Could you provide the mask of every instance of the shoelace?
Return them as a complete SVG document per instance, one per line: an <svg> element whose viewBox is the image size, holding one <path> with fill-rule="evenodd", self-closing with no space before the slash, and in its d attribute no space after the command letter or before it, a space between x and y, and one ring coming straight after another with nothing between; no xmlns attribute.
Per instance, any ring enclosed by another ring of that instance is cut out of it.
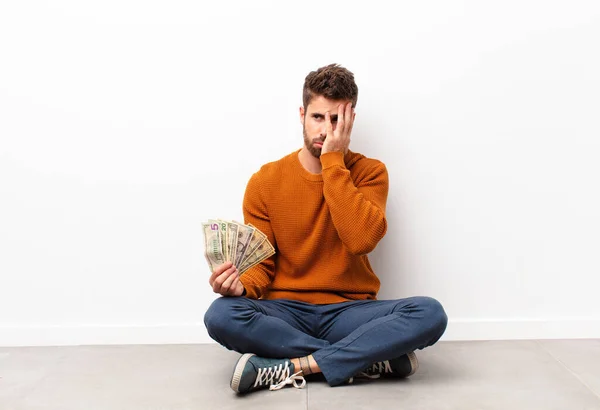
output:
<svg viewBox="0 0 600 410"><path fill-rule="evenodd" d="M254 387L270 384L269 390L278 390L289 384L293 384L294 388L304 388L306 384L304 377L300 376L301 371L291 375L290 374L289 362L285 360L285 366L283 363L276 366L263 368L259 368L255 382ZM301 380L301 384L297 383Z"/></svg>
<svg viewBox="0 0 600 410"><path fill-rule="evenodd" d="M364 378L375 379L380 378L382 373L392 373L393 371L390 364L388 360L383 361L374 363L370 368L368 368L364 371L359 372L356 376L350 378L348 381L349 385L353 383L355 377L358 378Z"/></svg>
<svg viewBox="0 0 600 410"><path fill-rule="evenodd" d="M371 368L366 370L370 370L372 373L376 373L378 377L383 373L390 373L394 372L388 360L386 360L382 362L377 362L373 364Z"/></svg>

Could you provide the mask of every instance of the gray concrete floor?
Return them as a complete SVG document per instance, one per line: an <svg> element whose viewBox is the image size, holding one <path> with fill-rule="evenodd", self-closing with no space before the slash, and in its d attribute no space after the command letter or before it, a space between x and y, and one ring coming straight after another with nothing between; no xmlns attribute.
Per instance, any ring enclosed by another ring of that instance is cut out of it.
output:
<svg viewBox="0 0 600 410"><path fill-rule="evenodd" d="M322 381L311 381L301 390L290 387L274 392L260 391L239 398L229 388L230 375L238 355L216 345L105 346L0 348L0 410L44 409L71 410L122 410L265 409L293 410L300 409L322 410L327 409L486 409L562 409L600 409L600 340L556 340L539 341L442 342L426 350L417 352L421 368L412 378L404 380L374 380L332 388Z"/></svg>

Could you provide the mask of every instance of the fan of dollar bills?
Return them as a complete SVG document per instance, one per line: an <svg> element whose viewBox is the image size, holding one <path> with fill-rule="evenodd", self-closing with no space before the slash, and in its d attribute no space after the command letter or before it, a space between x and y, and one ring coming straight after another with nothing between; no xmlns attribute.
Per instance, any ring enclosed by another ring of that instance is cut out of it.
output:
<svg viewBox="0 0 600 410"><path fill-rule="evenodd" d="M205 241L205 254L210 270L213 271L220 265L226 262L232 262L237 268L240 274L273 255L275 251L273 247L265 235L259 230L251 224L246 225L235 221L210 220L206 223L202 223Z"/></svg>

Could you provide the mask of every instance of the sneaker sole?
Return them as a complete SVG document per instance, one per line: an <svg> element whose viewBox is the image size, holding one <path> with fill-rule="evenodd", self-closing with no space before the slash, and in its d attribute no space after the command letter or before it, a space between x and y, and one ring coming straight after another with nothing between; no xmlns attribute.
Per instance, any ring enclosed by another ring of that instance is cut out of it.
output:
<svg viewBox="0 0 600 410"><path fill-rule="evenodd" d="M248 361L252 357L256 355L248 353L243 355L238 361L235 367L233 375L231 381L230 386L236 393L240 393L239 388L240 382L242 375L244 369Z"/></svg>
<svg viewBox="0 0 600 410"><path fill-rule="evenodd" d="M412 370L411 371L406 377L408 377L412 375L418 370L419 366L418 360L416 354L413 352L411 352L407 354L407 356L410 362Z"/></svg>

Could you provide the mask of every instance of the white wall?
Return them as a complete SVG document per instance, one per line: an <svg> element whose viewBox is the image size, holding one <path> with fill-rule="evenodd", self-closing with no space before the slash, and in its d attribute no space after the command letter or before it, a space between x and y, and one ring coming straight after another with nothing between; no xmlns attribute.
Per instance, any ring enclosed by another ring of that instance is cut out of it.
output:
<svg viewBox="0 0 600 410"><path fill-rule="evenodd" d="M354 71L360 90L352 149L385 161L390 172L389 233L370 258L382 281L381 298L432 295L444 303L451 320L445 339L600 337L599 264L600 86L600 3L593 1L544 1L322 2L231 1L227 2L113 0L100 2L40 1L0 2L0 345L107 343L209 342L201 317L215 296L207 284L209 273L202 252L201 221L211 218L241 219L241 200L248 177L267 161L276 160L302 145L298 114L304 77L310 70L335 61Z"/></svg>

